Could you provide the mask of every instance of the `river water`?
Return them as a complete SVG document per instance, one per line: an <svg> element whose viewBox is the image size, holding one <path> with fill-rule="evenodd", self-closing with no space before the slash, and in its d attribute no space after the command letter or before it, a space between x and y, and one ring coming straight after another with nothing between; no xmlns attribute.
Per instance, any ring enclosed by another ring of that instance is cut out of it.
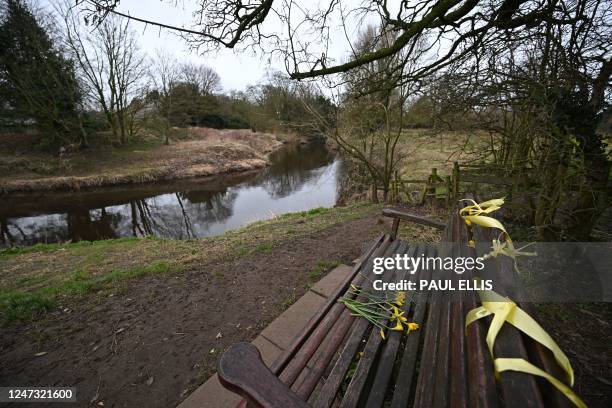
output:
<svg viewBox="0 0 612 408"><path fill-rule="evenodd" d="M0 197L0 246L30 245L34 244L150 235L169 238L184 239L218 235L258 220L265 220L284 213L306 210L319 207L332 207L336 204L338 180L342 166L341 161L320 143L304 145L288 145L271 155L272 165L263 170L248 173L205 178L97 189L83 192L26 194Z"/></svg>

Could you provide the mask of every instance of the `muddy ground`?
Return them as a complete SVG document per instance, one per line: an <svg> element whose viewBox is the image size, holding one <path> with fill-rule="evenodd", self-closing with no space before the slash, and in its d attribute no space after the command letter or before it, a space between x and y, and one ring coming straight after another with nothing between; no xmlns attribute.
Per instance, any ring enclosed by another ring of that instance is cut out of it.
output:
<svg viewBox="0 0 612 408"><path fill-rule="evenodd" d="M0 380L1 386L20 385L76 386L80 406L99 405L101 401L105 407L173 407L213 373L218 356L231 344L252 339L277 316L304 293L311 282L309 274L321 259L348 263L358 257L367 241L374 239L385 225L377 222L379 216L370 216L337 225L317 233L286 241L268 251L241 257L233 261L214 263L171 276L165 275L148 276L130 281L127 290L109 297L91 299L63 305L63 311L53 312L35 323L15 324L2 328Z"/></svg>
<svg viewBox="0 0 612 408"><path fill-rule="evenodd" d="M149 275L127 281L123 290L82 297L62 303L60 308L30 323L14 323L2 328L0 339L0 385L77 386L78 404L66 404L71 407L174 407L213 373L218 357L234 342L251 340L276 317L305 292L320 261L349 263L363 251L367 243L389 227L388 221L371 212L365 216L285 239L261 251L244 254L229 260L225 257L206 263L195 264L182 272ZM536 318L567 353L576 373L576 391L589 407L609 407L612 397L610 342L612 335L612 309L609 304L559 304L539 306ZM436 239L429 232L418 230L411 233L410 238Z"/></svg>

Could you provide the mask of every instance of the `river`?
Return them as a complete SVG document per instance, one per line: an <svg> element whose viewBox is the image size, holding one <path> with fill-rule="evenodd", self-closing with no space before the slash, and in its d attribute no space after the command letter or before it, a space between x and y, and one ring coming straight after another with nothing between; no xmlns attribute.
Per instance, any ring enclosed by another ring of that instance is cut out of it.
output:
<svg viewBox="0 0 612 408"><path fill-rule="evenodd" d="M180 180L164 183L142 184L66 193L14 194L0 198L0 246L22 246L43 243L107 239L130 236L153 236L178 239L187 239L218 235L259 220L269 219L281 214L321 207L332 207L336 204L338 180L342 166L341 160L326 149L323 143L313 143L306 145L288 145L271 155L271 165L262 171L197 179Z"/></svg>

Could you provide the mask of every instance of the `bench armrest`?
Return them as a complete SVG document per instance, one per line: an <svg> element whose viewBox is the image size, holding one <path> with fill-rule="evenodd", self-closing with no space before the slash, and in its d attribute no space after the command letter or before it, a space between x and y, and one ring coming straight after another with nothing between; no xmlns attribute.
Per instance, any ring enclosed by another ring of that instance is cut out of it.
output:
<svg viewBox="0 0 612 408"><path fill-rule="evenodd" d="M392 240L396 238L400 220L409 221L443 230L447 227L444 223L428 218L412 214L399 209L393 208L386 208L382 211L383 216L389 217L394 219L391 236Z"/></svg>
<svg viewBox="0 0 612 408"><path fill-rule="evenodd" d="M220 359L218 366L218 375L220 383L226 388L246 398L250 406L259 406L269 408L308 408L307 404L303 401L285 384L274 375L262 360L258 349L250 343L237 343L229 348Z"/></svg>

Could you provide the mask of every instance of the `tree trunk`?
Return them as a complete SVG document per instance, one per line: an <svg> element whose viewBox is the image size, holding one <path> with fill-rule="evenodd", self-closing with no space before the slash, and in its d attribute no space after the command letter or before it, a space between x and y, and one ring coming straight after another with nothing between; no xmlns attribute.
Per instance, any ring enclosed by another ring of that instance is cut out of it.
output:
<svg viewBox="0 0 612 408"><path fill-rule="evenodd" d="M570 238L581 241L588 241L592 230L596 223L600 215L606 208L608 201L608 189L610 169L610 163L605 153L605 149L600 137L593 130L590 135L585 138L583 147L584 157L584 182L581 187L572 219L573 223L567 227Z"/></svg>
<svg viewBox="0 0 612 408"><path fill-rule="evenodd" d="M84 127L82 119L82 114L79 110L78 115L78 121L80 136L79 142L79 146L80 148L84 148L89 147L89 145L87 137L87 133Z"/></svg>
<svg viewBox="0 0 612 408"><path fill-rule="evenodd" d="M377 190L378 192L378 187L376 181L374 180L372 181L371 192L371 199L372 203L379 203L378 195Z"/></svg>

